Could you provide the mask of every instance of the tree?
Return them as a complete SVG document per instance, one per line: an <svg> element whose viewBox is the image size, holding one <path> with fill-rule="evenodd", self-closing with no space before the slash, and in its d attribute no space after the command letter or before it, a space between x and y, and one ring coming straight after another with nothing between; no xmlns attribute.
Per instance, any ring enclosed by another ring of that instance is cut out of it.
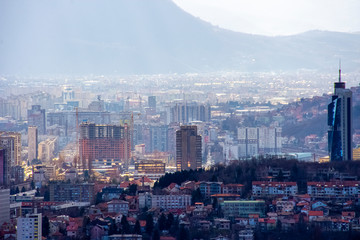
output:
<svg viewBox="0 0 360 240"><path fill-rule="evenodd" d="M109 229L109 235L117 234L118 232L118 231L115 221L111 221Z"/></svg>
<svg viewBox="0 0 360 240"><path fill-rule="evenodd" d="M50 201L50 192L47 188L44 192L44 201Z"/></svg>
<svg viewBox="0 0 360 240"><path fill-rule="evenodd" d="M189 233L189 231L185 228L183 227L185 226L181 226L179 232L177 239L180 240L190 240Z"/></svg>
<svg viewBox="0 0 360 240"><path fill-rule="evenodd" d="M167 217L166 226L166 230L169 230L173 224L174 222L174 215L171 213L169 213Z"/></svg>
<svg viewBox="0 0 360 240"><path fill-rule="evenodd" d="M284 175L282 170L280 168L280 170L276 178L279 182L283 182L284 180Z"/></svg>
<svg viewBox="0 0 360 240"><path fill-rule="evenodd" d="M216 196L215 198L214 196L212 205L214 210L216 209L218 205L218 200Z"/></svg>
<svg viewBox="0 0 360 240"><path fill-rule="evenodd" d="M153 231L154 225L153 218L152 214L147 214L146 217L146 228L145 226L146 233L148 233L151 237L151 235Z"/></svg>
<svg viewBox="0 0 360 240"><path fill-rule="evenodd" d="M17 185L15 192L15 194L18 194L20 191L18 186Z"/></svg>
<svg viewBox="0 0 360 240"><path fill-rule="evenodd" d="M26 190L24 186L23 186L21 190L21 192L26 192Z"/></svg>
<svg viewBox="0 0 360 240"><path fill-rule="evenodd" d="M40 197L41 196L40 191L39 187L38 189L37 187L36 190L35 197Z"/></svg>
<svg viewBox="0 0 360 240"><path fill-rule="evenodd" d="M160 240L160 234L158 229L155 229L153 233L152 240Z"/></svg>
<svg viewBox="0 0 360 240"><path fill-rule="evenodd" d="M203 201L203 197L201 192L200 189L201 188L198 188L192 192L192 205L196 202L201 202Z"/></svg>
<svg viewBox="0 0 360 240"><path fill-rule="evenodd" d="M102 195L101 191L100 193L99 191L96 195L96 199L95 203L96 205L102 202L103 202Z"/></svg>
<svg viewBox="0 0 360 240"><path fill-rule="evenodd" d="M141 235L141 228L139 220L136 220L136 221L133 232L134 234L138 234Z"/></svg>
<svg viewBox="0 0 360 240"><path fill-rule="evenodd" d="M121 224L122 234L130 234L130 226L127 220L127 217L123 215L121 219Z"/></svg>
<svg viewBox="0 0 360 240"><path fill-rule="evenodd" d="M31 182L31 188L32 190L35 189L35 184L33 180Z"/></svg>
<svg viewBox="0 0 360 240"><path fill-rule="evenodd" d="M137 189L137 185L135 184L133 184L128 187L128 191L129 195L134 196L136 195Z"/></svg>
<svg viewBox="0 0 360 240"><path fill-rule="evenodd" d="M84 216L83 221L83 226L82 224L83 228L83 232L86 237L88 233L87 229L87 225L88 227L90 223L90 218L88 216Z"/></svg>
<svg viewBox="0 0 360 240"><path fill-rule="evenodd" d="M162 213L158 221L158 227L160 231L162 231L166 229L166 218L164 214L165 213Z"/></svg>
<svg viewBox="0 0 360 240"><path fill-rule="evenodd" d="M48 237L50 229L50 227L49 220L47 216L44 216L42 219L42 236L44 237Z"/></svg>

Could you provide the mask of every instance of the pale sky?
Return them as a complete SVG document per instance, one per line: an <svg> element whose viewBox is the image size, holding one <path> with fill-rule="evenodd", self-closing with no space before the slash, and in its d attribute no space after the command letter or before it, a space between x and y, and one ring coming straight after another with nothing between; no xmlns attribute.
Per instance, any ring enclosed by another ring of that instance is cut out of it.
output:
<svg viewBox="0 0 360 240"><path fill-rule="evenodd" d="M278 35L290 35L305 32L311 30L323 30L345 32L360 32L360 0L172 0L179 6L191 14L217 26L235 31L256 34L273 36Z"/></svg>

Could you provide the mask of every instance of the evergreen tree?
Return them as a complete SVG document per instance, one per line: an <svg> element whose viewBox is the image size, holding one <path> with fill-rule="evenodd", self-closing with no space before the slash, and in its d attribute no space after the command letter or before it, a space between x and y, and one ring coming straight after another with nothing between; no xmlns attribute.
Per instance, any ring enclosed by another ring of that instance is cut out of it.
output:
<svg viewBox="0 0 360 240"><path fill-rule="evenodd" d="M138 234L141 235L141 228L139 220L136 220L136 221L133 232L134 234Z"/></svg>
<svg viewBox="0 0 360 240"><path fill-rule="evenodd" d="M177 239L178 240L190 240L189 233L189 231L185 228L182 226L181 225Z"/></svg>
<svg viewBox="0 0 360 240"><path fill-rule="evenodd" d="M169 213L167 217L166 226L166 230L169 230L172 226L174 222L174 217L172 213Z"/></svg>
<svg viewBox="0 0 360 240"><path fill-rule="evenodd" d="M129 195L134 196L136 195L137 189L137 185L135 184L133 184L128 187L128 191Z"/></svg>
<svg viewBox="0 0 360 240"><path fill-rule="evenodd" d="M155 229L153 233L152 240L160 240L160 234L158 229Z"/></svg>
<svg viewBox="0 0 360 240"><path fill-rule="evenodd" d="M15 194L19 193L20 191L18 186L17 185L15 192Z"/></svg>
<svg viewBox="0 0 360 240"><path fill-rule="evenodd" d="M165 213L162 213L158 221L158 226L160 231L162 231L166 229L166 218L164 214Z"/></svg>
<svg viewBox="0 0 360 240"><path fill-rule="evenodd" d="M148 233L151 237L151 235L153 231L154 226L153 217L151 214L147 214L146 219L146 225L145 230L146 228L146 233Z"/></svg>
<svg viewBox="0 0 360 240"><path fill-rule="evenodd" d="M47 188L44 192L44 201L50 201L50 192Z"/></svg>
<svg viewBox="0 0 360 240"><path fill-rule="evenodd" d="M50 229L50 227L49 220L47 216L44 216L42 219L42 236L44 237L48 237Z"/></svg>
<svg viewBox="0 0 360 240"><path fill-rule="evenodd" d="M31 182L31 188L32 190L35 189L35 184L33 180Z"/></svg>
<svg viewBox="0 0 360 240"><path fill-rule="evenodd" d="M26 190L24 186L23 186L21 190L21 192L26 192Z"/></svg>
<svg viewBox="0 0 360 240"><path fill-rule="evenodd" d="M203 202L204 199L203 198L202 194L200 190L200 188L198 188L192 192L192 205L196 204L194 203L197 202Z"/></svg>
<svg viewBox="0 0 360 240"><path fill-rule="evenodd" d="M99 191L96 195L96 199L95 203L96 205L102 202L103 202L102 195L101 191L100 193Z"/></svg>
<svg viewBox="0 0 360 240"><path fill-rule="evenodd" d="M83 221L83 228L82 228L84 236L87 236L88 235L88 231L87 227L89 226L90 222L90 218L88 216L84 216Z"/></svg>
<svg viewBox="0 0 360 240"><path fill-rule="evenodd" d="M121 220L121 224L122 234L130 234L130 226L127 220L127 217L126 216L122 216Z"/></svg>

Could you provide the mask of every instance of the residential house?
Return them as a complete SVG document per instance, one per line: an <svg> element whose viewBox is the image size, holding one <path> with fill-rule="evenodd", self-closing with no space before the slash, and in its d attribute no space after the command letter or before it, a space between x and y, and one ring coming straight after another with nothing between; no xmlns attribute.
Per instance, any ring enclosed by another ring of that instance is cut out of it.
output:
<svg viewBox="0 0 360 240"><path fill-rule="evenodd" d="M126 216L128 215L129 209L129 202L122 200L116 200L116 199L111 201L107 203L108 207L108 212L113 213L120 213Z"/></svg>

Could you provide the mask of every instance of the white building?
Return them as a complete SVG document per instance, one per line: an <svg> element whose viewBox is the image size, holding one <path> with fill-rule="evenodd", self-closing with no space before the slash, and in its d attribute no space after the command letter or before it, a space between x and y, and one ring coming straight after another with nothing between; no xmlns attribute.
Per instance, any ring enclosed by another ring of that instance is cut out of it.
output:
<svg viewBox="0 0 360 240"><path fill-rule="evenodd" d="M186 207L191 205L191 195L180 194L160 195L155 195L149 194L151 195L140 195L139 198L139 207L142 206L146 206L146 202L148 202L151 198L151 207L154 208L161 208L166 210L173 209L186 209Z"/></svg>
<svg viewBox="0 0 360 240"><path fill-rule="evenodd" d="M24 217L19 217L17 220L17 240L30 240L28 239L37 240L41 240L42 236L42 214L40 213L38 214L28 214Z"/></svg>
<svg viewBox="0 0 360 240"><path fill-rule="evenodd" d="M256 127L252 128L238 128L239 153L239 157L250 157L261 154L280 154L282 147L282 142L281 133L282 129L277 127Z"/></svg>
<svg viewBox="0 0 360 240"><path fill-rule="evenodd" d="M293 196L297 194L298 192L297 182L267 182L255 181L253 182L252 183L252 192L253 196L267 196L271 195L272 196L276 195L287 196Z"/></svg>

